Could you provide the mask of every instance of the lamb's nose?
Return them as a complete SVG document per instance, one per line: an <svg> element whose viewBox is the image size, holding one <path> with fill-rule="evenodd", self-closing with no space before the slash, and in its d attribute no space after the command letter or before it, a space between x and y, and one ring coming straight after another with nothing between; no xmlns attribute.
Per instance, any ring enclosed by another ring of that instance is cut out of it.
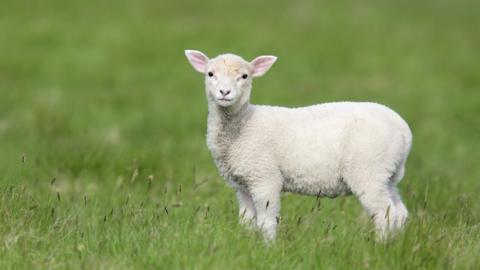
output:
<svg viewBox="0 0 480 270"><path fill-rule="evenodd" d="M229 90L220 90L220 93L224 96L228 95L231 91Z"/></svg>

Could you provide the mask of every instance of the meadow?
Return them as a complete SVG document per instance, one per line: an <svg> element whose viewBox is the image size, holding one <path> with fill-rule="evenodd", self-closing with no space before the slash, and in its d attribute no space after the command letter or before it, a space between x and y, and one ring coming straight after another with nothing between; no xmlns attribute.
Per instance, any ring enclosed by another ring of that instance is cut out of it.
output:
<svg viewBox="0 0 480 270"><path fill-rule="evenodd" d="M478 32L480 2L439 0L403 1L386 0L346 1L245 1L229 3L217 0L191 1L81 1L41 0L25 1L2 0L0 4L0 269L477 269L480 264L480 117L480 36ZM386 104L401 114L411 126L414 137L405 177L399 186L410 215L406 229L393 242L381 243L375 241L371 223L354 197L327 199L283 194L278 239L274 245L265 245L259 235L248 231L237 224L237 203L234 193L218 175L205 143L207 109L202 76L193 70L184 56L183 49L199 49L211 56L230 51L251 60L259 54L275 54L280 58L267 75L255 81L251 103L270 104L294 107L339 100L372 101Z"/></svg>

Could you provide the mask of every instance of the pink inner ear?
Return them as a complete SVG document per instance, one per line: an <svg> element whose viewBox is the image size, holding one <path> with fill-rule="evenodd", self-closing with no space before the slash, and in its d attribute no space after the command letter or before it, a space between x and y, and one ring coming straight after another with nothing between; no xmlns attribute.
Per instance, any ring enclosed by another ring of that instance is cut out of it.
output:
<svg viewBox="0 0 480 270"><path fill-rule="evenodd" d="M194 68L198 71L202 73L204 73L206 70L206 66L209 60L203 53L195 51L187 51L186 54L189 61Z"/></svg>
<svg viewBox="0 0 480 270"><path fill-rule="evenodd" d="M252 61L252 68L253 66L252 75L255 76L260 76L266 73L270 68L276 60L276 57L272 56L260 56Z"/></svg>
<svg viewBox="0 0 480 270"><path fill-rule="evenodd" d="M191 59L190 59L192 63L193 64L201 66L204 66L206 63L205 59L201 56L197 55L193 55Z"/></svg>
<svg viewBox="0 0 480 270"><path fill-rule="evenodd" d="M260 59L254 63L254 73L262 71L268 68L270 65L267 59Z"/></svg>

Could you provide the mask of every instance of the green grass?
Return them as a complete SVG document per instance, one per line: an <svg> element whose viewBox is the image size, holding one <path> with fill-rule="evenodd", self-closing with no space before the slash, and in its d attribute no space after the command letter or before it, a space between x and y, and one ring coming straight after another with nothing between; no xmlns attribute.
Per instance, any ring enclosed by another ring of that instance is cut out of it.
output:
<svg viewBox="0 0 480 270"><path fill-rule="evenodd" d="M23 1L3 0L0 9L0 269L230 269L476 269L480 263L480 170L477 163L480 158L480 68L479 1L457 1L257 1L249 0L227 4L223 1L61 1ZM266 76L256 81L253 91L252 103L300 106L338 100L367 100L386 104L403 115L413 130L414 142L405 177L399 187L411 215L406 230L393 242L385 244L373 242L372 226L355 198L322 199L320 208L315 208L315 198L287 194L283 196L278 242L267 247L258 235L242 229L237 223L237 206L233 192L218 175L205 145L206 109L202 77L191 68L183 54L185 48L202 50L211 56L228 51L251 59L260 54L276 54L280 59Z"/></svg>

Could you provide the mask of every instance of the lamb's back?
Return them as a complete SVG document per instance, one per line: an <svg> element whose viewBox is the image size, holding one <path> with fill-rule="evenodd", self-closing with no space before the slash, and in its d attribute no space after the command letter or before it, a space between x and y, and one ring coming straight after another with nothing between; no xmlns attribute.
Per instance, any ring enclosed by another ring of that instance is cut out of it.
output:
<svg viewBox="0 0 480 270"><path fill-rule="evenodd" d="M404 145L411 143L411 134L407 124L398 114L389 108L380 104L364 102L335 102L297 108L278 107L261 105L254 107L255 112L250 125L250 146L262 151L269 152L279 166L290 167L301 166L304 171L313 170L321 164L327 171L333 172L340 169L342 162L351 157L364 154L369 155L377 155L384 152L398 152L403 148L410 148Z"/></svg>

